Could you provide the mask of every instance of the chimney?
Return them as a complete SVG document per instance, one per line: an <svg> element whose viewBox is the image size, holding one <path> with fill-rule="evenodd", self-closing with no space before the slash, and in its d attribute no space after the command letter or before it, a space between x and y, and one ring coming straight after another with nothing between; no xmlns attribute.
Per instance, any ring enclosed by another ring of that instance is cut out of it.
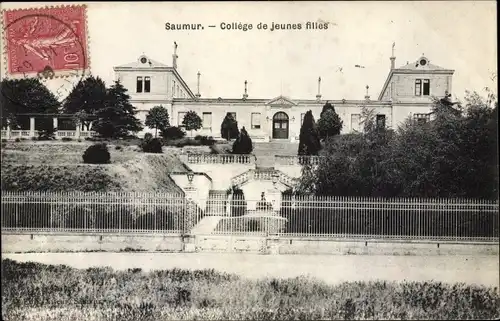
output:
<svg viewBox="0 0 500 321"><path fill-rule="evenodd" d="M369 88L368 84L367 86L366 84L366 91L365 100L368 101L370 100L370 97L368 92Z"/></svg>
<svg viewBox="0 0 500 321"><path fill-rule="evenodd" d="M320 90L321 82L321 77L319 77L318 80L318 92L316 96L317 101L320 101L321 99L321 94Z"/></svg>
<svg viewBox="0 0 500 321"><path fill-rule="evenodd" d="M178 46L176 42L174 40L174 54L172 55L173 59L172 66L174 69L177 69L177 59L178 57L177 52L177 48Z"/></svg>
<svg viewBox="0 0 500 321"><path fill-rule="evenodd" d="M245 101L248 97L247 90L247 81L246 79L244 83L245 86L244 91L243 98Z"/></svg>
<svg viewBox="0 0 500 321"><path fill-rule="evenodd" d="M197 92L196 97L199 98L201 97L200 92L200 77L201 75L199 71L198 70L197 77Z"/></svg>
<svg viewBox="0 0 500 321"><path fill-rule="evenodd" d="M391 65L391 70L394 69L395 69L395 58L396 60L395 53L395 41L392 46L392 56L390 57Z"/></svg>

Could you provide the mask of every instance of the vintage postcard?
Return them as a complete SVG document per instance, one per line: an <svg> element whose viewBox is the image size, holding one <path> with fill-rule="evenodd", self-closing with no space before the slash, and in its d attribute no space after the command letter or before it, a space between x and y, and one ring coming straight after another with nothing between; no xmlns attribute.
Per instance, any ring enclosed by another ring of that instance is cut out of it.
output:
<svg viewBox="0 0 500 321"><path fill-rule="evenodd" d="M496 5L494 1L181 2L8 2L0 4L0 72L1 156L2 320L181 320L496 319L500 318L498 138Z"/></svg>

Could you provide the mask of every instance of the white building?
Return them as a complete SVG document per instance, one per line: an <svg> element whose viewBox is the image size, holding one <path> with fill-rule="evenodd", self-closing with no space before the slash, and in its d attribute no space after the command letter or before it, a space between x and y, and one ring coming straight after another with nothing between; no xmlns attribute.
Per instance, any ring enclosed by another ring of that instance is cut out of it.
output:
<svg viewBox="0 0 500 321"><path fill-rule="evenodd" d="M399 68L395 68L395 56L390 57L390 70L381 92L377 100L371 100L368 94L361 100L340 100L333 98L323 99L321 93L321 78L318 79L318 92L315 99L292 99L282 96L264 99L249 99L245 81L245 90L241 98L202 98L199 92L199 80L200 76L198 72L198 87L195 94L188 86L177 70L177 55L174 51L172 66L168 66L143 55L134 62L114 67L115 75L129 91L131 102L139 111L138 117L143 123L149 110L154 106L161 105L169 110L171 126L180 126L185 113L191 110L196 112L203 119L203 127L194 134L220 137L220 127L226 113L233 113L240 128L244 126L254 141L286 140L297 143L303 117L308 110L312 110L315 119L318 120L323 106L328 101L333 104L344 124L342 132L346 133L361 129L360 118L363 105L375 111L377 124L395 128L408 117L428 119L431 106L431 96L443 97L446 91L451 92L454 70L447 69L431 64L429 59L423 56L418 59ZM154 131L147 127L139 135Z"/></svg>

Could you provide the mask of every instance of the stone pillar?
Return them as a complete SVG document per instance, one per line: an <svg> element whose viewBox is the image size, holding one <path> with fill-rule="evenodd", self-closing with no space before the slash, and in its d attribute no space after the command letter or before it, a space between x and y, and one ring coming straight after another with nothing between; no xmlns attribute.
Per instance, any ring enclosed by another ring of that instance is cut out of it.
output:
<svg viewBox="0 0 500 321"><path fill-rule="evenodd" d="M35 117L30 117L30 137L34 137L36 136L35 133Z"/></svg>
<svg viewBox="0 0 500 321"><path fill-rule="evenodd" d="M10 139L11 133L11 129L10 125L7 125L6 130L6 137L4 138L9 139Z"/></svg>
<svg viewBox="0 0 500 321"><path fill-rule="evenodd" d="M57 130L58 126L58 119L57 117L53 117L53 127L56 132L55 131L55 136L56 140L58 137L57 132L58 128Z"/></svg>
<svg viewBox="0 0 500 321"><path fill-rule="evenodd" d="M81 125L79 122L76 126L75 137L76 139L80 138L80 135Z"/></svg>

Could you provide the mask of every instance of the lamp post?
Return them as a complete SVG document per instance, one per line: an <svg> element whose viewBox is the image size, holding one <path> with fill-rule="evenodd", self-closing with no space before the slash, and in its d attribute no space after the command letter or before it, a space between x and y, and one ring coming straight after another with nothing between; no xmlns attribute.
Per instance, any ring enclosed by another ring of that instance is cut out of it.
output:
<svg viewBox="0 0 500 321"><path fill-rule="evenodd" d="M192 182L193 182L194 174L192 171L190 171L187 173L188 183L189 181L188 189L190 190L194 189Z"/></svg>

